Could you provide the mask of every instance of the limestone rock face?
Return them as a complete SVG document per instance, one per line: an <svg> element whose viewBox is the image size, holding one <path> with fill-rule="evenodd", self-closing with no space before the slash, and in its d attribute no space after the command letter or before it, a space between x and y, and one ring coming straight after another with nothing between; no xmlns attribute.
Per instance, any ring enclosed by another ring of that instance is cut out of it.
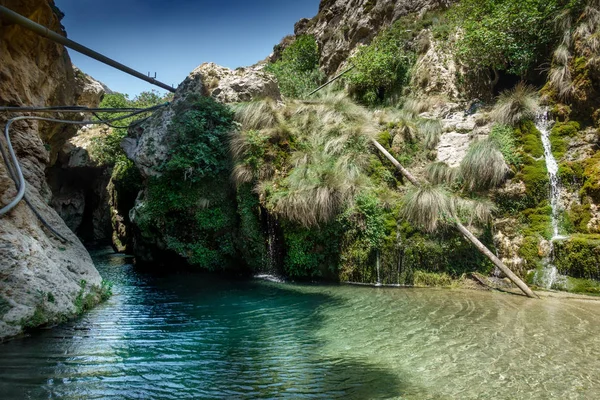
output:
<svg viewBox="0 0 600 400"><path fill-rule="evenodd" d="M256 99L269 98L279 101L281 97L276 80L269 74L263 71L262 65L234 70L219 66L213 63L204 63L195 69L178 87L173 103L168 107L161 109L147 122L141 125L141 130L132 137L126 138L122 143L122 147L126 153L136 164L144 177L159 175L157 168L168 156L168 128L175 113L173 108L188 95L196 94L203 96L210 96L223 103L249 102Z"/></svg>
<svg viewBox="0 0 600 400"><path fill-rule="evenodd" d="M469 146L475 141L483 139L489 134L490 126L484 122L482 126L480 121L486 121L481 114L476 114L470 115L463 111L455 111L441 116L444 133L441 135L439 143L437 147L437 161L445 162L451 167L458 167L467 153Z"/></svg>
<svg viewBox="0 0 600 400"><path fill-rule="evenodd" d="M58 124L23 121L13 124L11 139L23 170L27 185L26 196L52 227L69 240L63 243L44 228L30 209L22 202L8 214L0 217L0 340L19 334L25 328L55 321L74 314L77 310L75 300L80 293L86 295L92 286L100 287L101 279L87 251L48 203L52 196L44 174L51 160L56 158L63 145L74 133L74 129ZM17 26L0 22L0 53L2 57L0 64L0 104L39 106L76 104L79 96L71 63L65 48ZM6 0L3 5L27 17L44 24L56 32L64 34L59 15L53 1L39 0ZM0 204L5 205L13 199L17 191L3 161L0 165ZM12 116L2 112L0 119L2 125Z"/></svg>
<svg viewBox="0 0 600 400"><path fill-rule="evenodd" d="M322 51L320 64L326 74L330 76L335 73L358 45L368 44L379 31L403 16L413 13L421 13L441 7L449 5L453 0L359 0L355 1L339 0L321 0L318 15L309 20L305 19L299 21L295 27L295 35L309 34L314 35Z"/></svg>
<svg viewBox="0 0 600 400"><path fill-rule="evenodd" d="M258 98L271 98L275 100L281 100L281 95L276 80L269 74L263 71L263 65L259 64L255 66L233 70L211 63L204 63L195 69L178 88L178 93L199 93L203 95L210 96L223 103L229 103L246 102Z"/></svg>
<svg viewBox="0 0 600 400"><path fill-rule="evenodd" d="M77 105L81 106L85 106L93 108L97 107L102 100L104 94L109 94L113 92L105 85L79 70L77 67L73 66L75 76L76 86Z"/></svg>

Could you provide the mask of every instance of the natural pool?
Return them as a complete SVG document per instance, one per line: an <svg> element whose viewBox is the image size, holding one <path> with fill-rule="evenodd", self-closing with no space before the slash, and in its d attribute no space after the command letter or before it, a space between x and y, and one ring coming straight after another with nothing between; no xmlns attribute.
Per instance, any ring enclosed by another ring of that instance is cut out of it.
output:
<svg viewBox="0 0 600 400"><path fill-rule="evenodd" d="M402 289L382 289L363 287L280 284L260 281L229 282L200 275L155 276L137 272L127 258L105 252L94 255L102 276L114 282L114 297L76 322L0 345L0 399L45 398L76 399L115 398L290 398L326 398L362 399L375 398L438 399L600 399L600 302L546 299L537 301L506 294L470 291Z"/></svg>

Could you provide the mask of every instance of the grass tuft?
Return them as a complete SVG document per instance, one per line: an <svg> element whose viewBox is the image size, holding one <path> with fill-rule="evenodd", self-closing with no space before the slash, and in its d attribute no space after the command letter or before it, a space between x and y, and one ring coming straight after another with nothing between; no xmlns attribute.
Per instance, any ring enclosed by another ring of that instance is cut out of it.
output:
<svg viewBox="0 0 600 400"><path fill-rule="evenodd" d="M484 190L499 186L505 181L509 169L502 154L495 142L489 139L485 139L476 142L471 145L467 153L460 166L461 175L466 188L470 190Z"/></svg>
<svg viewBox="0 0 600 400"><path fill-rule="evenodd" d="M492 118L501 124L514 126L525 120L534 119L540 109L539 98L537 92L533 86L527 85L521 82L512 89L501 93L498 98L497 103L492 112Z"/></svg>

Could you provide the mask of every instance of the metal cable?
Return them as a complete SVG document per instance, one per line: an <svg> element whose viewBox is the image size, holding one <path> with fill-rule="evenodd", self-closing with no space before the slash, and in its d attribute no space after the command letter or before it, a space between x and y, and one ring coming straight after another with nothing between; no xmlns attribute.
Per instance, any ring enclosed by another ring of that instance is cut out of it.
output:
<svg viewBox="0 0 600 400"><path fill-rule="evenodd" d="M147 108L126 107L122 108L93 108L82 106L59 106L37 107L6 106L0 107L0 111L21 112L55 112L53 111L67 112L129 112L153 110L170 104L170 102L166 102L161 104Z"/></svg>
<svg viewBox="0 0 600 400"><path fill-rule="evenodd" d="M0 210L0 216L4 215L14 208L24 197L26 203L40 221L45 226L56 236L64 242L70 242L53 228L42 216L25 195L26 183L19 163L10 139L10 126L15 122L21 120L33 120L60 123L74 125L111 125L111 123L129 118L139 114L153 111L170 104L166 103L160 105L143 109L138 109L134 112L108 120L90 121L92 120L76 121L34 116L20 116L8 120L5 126L5 139L7 143L8 155L4 149L0 144L0 152L6 165L9 175L16 185L18 192L14 199ZM131 126L137 125L143 121L135 121L134 123L118 128L127 128ZM50 110L46 108L44 111L59 112L64 111L64 109L56 110Z"/></svg>

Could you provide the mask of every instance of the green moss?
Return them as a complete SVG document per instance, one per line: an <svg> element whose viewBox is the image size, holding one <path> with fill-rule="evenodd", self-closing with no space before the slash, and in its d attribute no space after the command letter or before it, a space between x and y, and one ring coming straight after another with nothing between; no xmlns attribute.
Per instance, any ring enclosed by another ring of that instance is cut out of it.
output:
<svg viewBox="0 0 600 400"><path fill-rule="evenodd" d="M571 277L597 280L600 279L600 235L575 235L566 240L554 242L554 262L560 273Z"/></svg>
<svg viewBox="0 0 600 400"><path fill-rule="evenodd" d="M583 184L585 175L584 172L584 167L581 162L573 161L575 162L566 161L559 164L558 176L562 185L569 189L573 189Z"/></svg>
<svg viewBox="0 0 600 400"><path fill-rule="evenodd" d="M566 287L567 291L574 293L578 293L590 295L596 295L600 296L600 282L596 281L597 280L586 279L567 277L567 282Z"/></svg>
<svg viewBox="0 0 600 400"><path fill-rule="evenodd" d="M573 121L566 122L556 122L552 128L552 134L561 137L575 137L580 130L580 126L579 122Z"/></svg>
<svg viewBox="0 0 600 400"><path fill-rule="evenodd" d="M588 229L587 226L592 217L591 212L591 205L589 204L580 205L574 204L566 213L569 223L567 227L567 232L572 233L588 233Z"/></svg>
<svg viewBox="0 0 600 400"><path fill-rule="evenodd" d="M580 128L580 124L575 121L571 121L567 122L556 122L551 131L550 138L552 150L554 156L558 161L563 157L568 148L567 143L568 138L573 137L577 134Z"/></svg>
<svg viewBox="0 0 600 400"><path fill-rule="evenodd" d="M518 126L515 130L515 134L519 142L523 146L523 151L532 157L537 159L544 156L544 151L543 144L541 140L541 134L532 121L525 121Z"/></svg>
<svg viewBox="0 0 600 400"><path fill-rule="evenodd" d="M435 273L420 271L414 271L414 286L421 287L448 287L452 285L453 281L452 277L445 273Z"/></svg>
<svg viewBox="0 0 600 400"><path fill-rule="evenodd" d="M522 233L526 236L534 236L539 235L549 240L553 235L551 223L551 216L552 210L550 205L546 205L536 208L526 209L520 215L522 222L527 225L522 229Z"/></svg>
<svg viewBox="0 0 600 400"><path fill-rule="evenodd" d="M534 268L540 264L541 259L538 248L540 240L540 236L526 236L523 241L522 245L520 247L518 252L519 256L525 260L527 268Z"/></svg>
<svg viewBox="0 0 600 400"><path fill-rule="evenodd" d="M526 200L525 204L529 207L534 207L549 198L549 179L546 166L544 159L536 160L529 159L523 169L516 177L519 178L526 184Z"/></svg>
<svg viewBox="0 0 600 400"><path fill-rule="evenodd" d="M583 198L587 196L591 197L595 202L600 202L600 152L597 152L594 156L584 161L584 168L583 175L585 179L584 183L580 191L580 196Z"/></svg>

